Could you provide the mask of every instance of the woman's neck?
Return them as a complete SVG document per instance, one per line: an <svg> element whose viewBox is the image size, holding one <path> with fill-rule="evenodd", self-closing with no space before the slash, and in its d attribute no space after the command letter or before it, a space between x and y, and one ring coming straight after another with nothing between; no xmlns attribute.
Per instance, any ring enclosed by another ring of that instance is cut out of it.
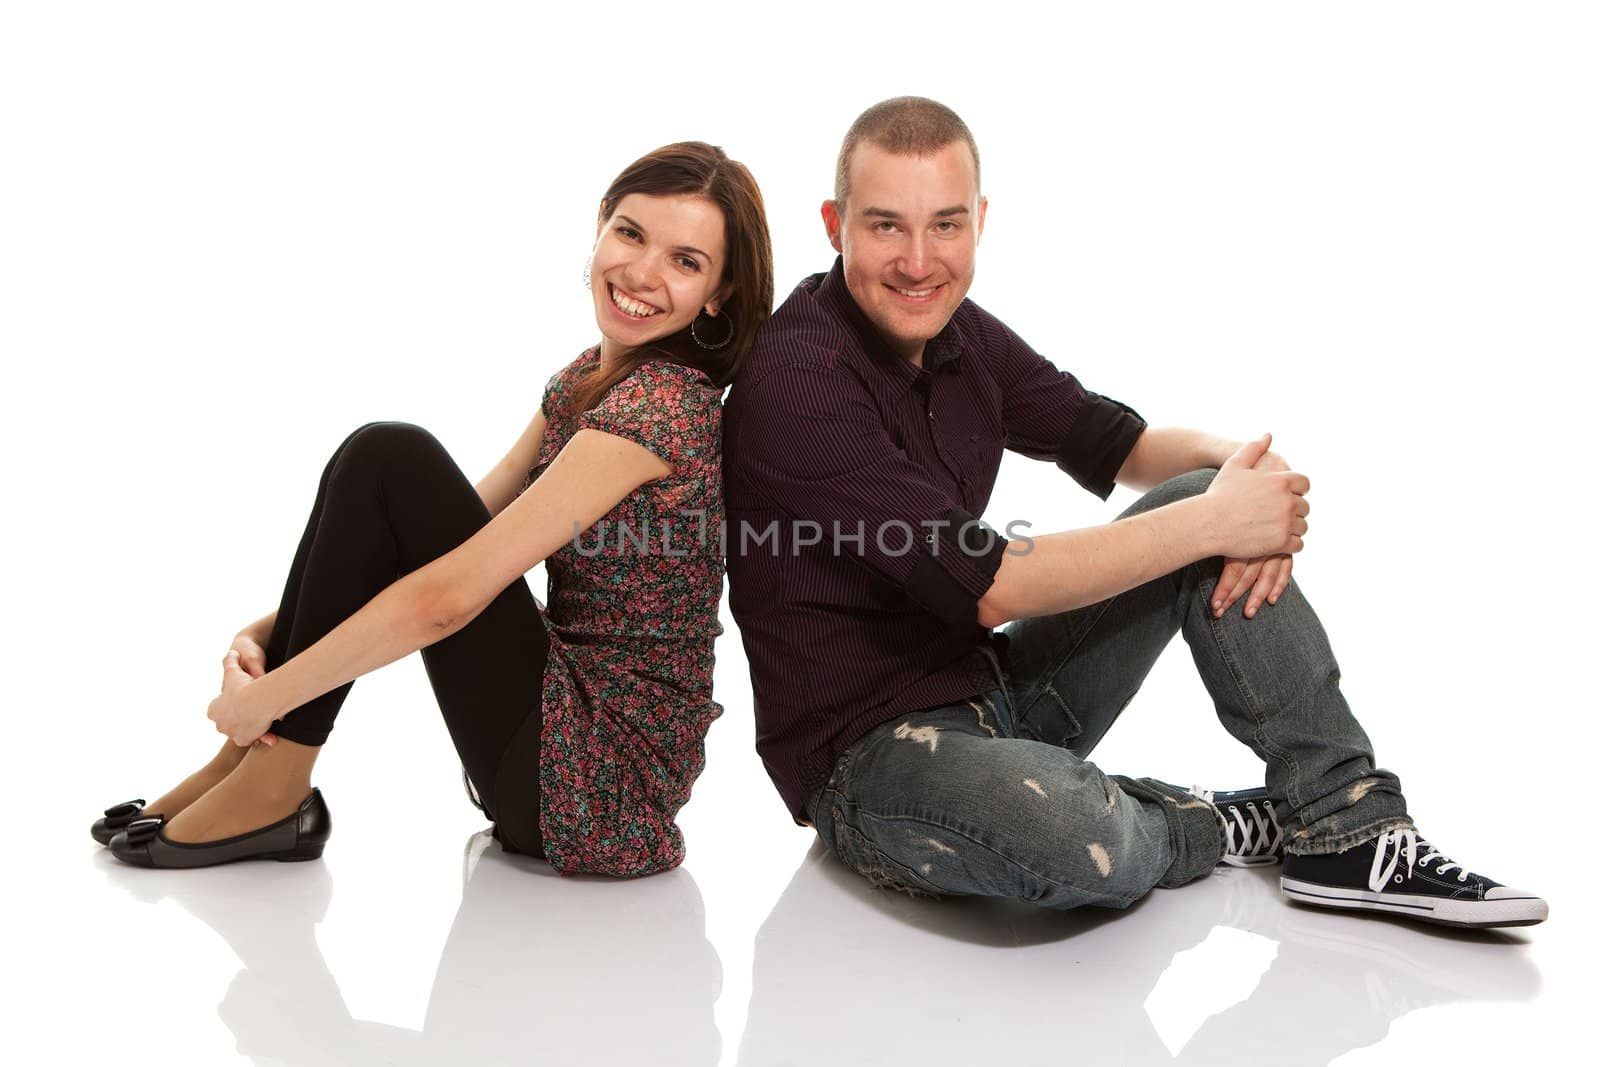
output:
<svg viewBox="0 0 1600 1067"><path fill-rule="evenodd" d="M608 338L603 338L599 347L599 363L602 370L614 366L627 356L632 350Z"/></svg>

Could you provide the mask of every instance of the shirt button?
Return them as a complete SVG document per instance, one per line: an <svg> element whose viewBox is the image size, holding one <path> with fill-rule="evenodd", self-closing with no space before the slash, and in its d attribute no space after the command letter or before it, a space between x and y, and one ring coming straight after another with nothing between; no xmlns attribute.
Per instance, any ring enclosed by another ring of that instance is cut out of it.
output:
<svg viewBox="0 0 1600 1067"><path fill-rule="evenodd" d="M930 532L925 537L925 542L931 546L935 544L936 538L934 534Z"/></svg>

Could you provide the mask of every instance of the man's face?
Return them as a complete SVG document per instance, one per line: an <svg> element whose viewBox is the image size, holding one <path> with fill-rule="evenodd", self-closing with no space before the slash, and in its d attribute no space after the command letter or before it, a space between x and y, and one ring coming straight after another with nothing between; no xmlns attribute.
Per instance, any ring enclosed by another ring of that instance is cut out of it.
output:
<svg viewBox="0 0 1600 1067"><path fill-rule="evenodd" d="M958 141L926 156L894 155L871 143L858 144L851 159L848 199L842 216L835 201L824 202L822 212L831 245L843 255L845 280L857 305L896 352L920 366L924 343L941 331L969 290L975 270L975 252L986 212L986 201L979 195L975 164L966 143Z"/></svg>

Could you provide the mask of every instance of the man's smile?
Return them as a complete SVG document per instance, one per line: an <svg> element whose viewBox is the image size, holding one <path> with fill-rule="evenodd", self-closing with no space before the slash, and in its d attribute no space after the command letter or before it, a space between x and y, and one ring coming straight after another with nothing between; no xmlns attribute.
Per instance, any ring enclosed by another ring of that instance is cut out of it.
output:
<svg viewBox="0 0 1600 1067"><path fill-rule="evenodd" d="M935 286L912 289L885 283L885 287L891 290L903 300L914 303L925 303L930 302L938 296L947 283L941 283Z"/></svg>

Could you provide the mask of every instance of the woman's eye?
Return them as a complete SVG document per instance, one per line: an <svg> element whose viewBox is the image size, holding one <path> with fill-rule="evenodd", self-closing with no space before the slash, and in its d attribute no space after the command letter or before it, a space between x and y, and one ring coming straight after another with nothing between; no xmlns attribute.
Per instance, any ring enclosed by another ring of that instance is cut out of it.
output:
<svg viewBox="0 0 1600 1067"><path fill-rule="evenodd" d="M678 259L679 265L688 270L697 272L701 269L699 263L691 257L683 256Z"/></svg>
<svg viewBox="0 0 1600 1067"><path fill-rule="evenodd" d="M630 227L624 226L618 226L616 232L625 238L631 240L636 240L640 237L639 232Z"/></svg>

